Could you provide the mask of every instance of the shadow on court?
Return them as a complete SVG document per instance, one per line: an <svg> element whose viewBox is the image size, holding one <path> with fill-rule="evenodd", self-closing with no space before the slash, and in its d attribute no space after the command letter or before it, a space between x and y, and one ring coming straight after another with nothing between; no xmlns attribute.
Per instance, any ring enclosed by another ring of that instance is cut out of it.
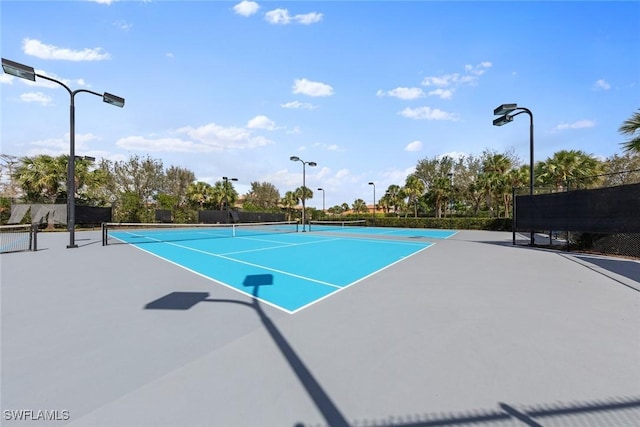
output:
<svg viewBox="0 0 640 427"><path fill-rule="evenodd" d="M518 407L502 402L497 403L498 409L474 411L446 414L417 414L401 416L391 416L386 419L370 419L356 420L351 423L344 416L264 310L258 298L261 287L273 285L273 276L269 274L247 275L242 285L250 289L254 297L251 303L238 300L209 298L209 292L173 292L147 304L144 309L171 310L188 310L203 302L239 304L254 310L276 345L303 386L326 422L325 426L338 427L361 426L394 427L426 427L476 425L488 427L505 426L504 422L517 421L529 427L544 427L547 420L556 426L558 422L578 423L574 425L597 425L601 427L635 426L640 424L640 397L621 397L593 402ZM313 427L314 425L299 422L292 427Z"/></svg>
<svg viewBox="0 0 640 427"><path fill-rule="evenodd" d="M247 275L243 283L246 288L251 288L251 293L254 297L251 303L230 299L219 299L209 298L209 292L173 292L146 305L144 309L187 310L202 302L227 303L244 305L255 310L276 345L294 372L328 425L334 427L346 427L350 425L337 407L289 343L263 309L258 298L260 287L273 285L273 274L260 274L258 275ZM296 424L296 427L304 427L304 424Z"/></svg>

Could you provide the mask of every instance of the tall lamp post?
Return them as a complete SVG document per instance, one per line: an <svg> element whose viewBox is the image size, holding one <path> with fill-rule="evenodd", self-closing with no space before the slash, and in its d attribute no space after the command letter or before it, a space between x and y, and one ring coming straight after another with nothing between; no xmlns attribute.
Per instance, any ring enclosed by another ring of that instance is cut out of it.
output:
<svg viewBox="0 0 640 427"><path fill-rule="evenodd" d="M225 176L226 177L222 177L223 181L224 193L224 201L227 213L226 218L227 216L226 223L228 224L230 221L230 215L228 199L227 190L228 192L228 181L238 181L238 179L236 178L229 178Z"/></svg>
<svg viewBox="0 0 640 427"><path fill-rule="evenodd" d="M78 89L73 91L66 85L62 82L47 76L36 73L33 67L28 66L2 58L2 67L5 73L31 81L35 81L37 77L57 83L66 89L70 96L70 151L68 163L67 180L67 227L69 234L69 244L66 248L77 248L75 241L75 138L75 107L74 100L76 94L84 92L103 97L103 102L122 108L125 103L125 99L105 92L103 94L86 89Z"/></svg>
<svg viewBox="0 0 640 427"><path fill-rule="evenodd" d="M373 186L373 210L372 212L373 224L375 227L375 218L376 206L375 187L375 183L373 182L369 182L368 184Z"/></svg>
<svg viewBox="0 0 640 427"><path fill-rule="evenodd" d="M450 172L446 174L449 179L449 201L448 205L449 215L451 218L452 214L452 201L453 189L452 182L453 178L453 174L454 173Z"/></svg>
<svg viewBox="0 0 640 427"><path fill-rule="evenodd" d="M321 191L322 191L323 197L323 207L322 212L323 210L323 217L325 214L325 190L323 188L319 188L316 190Z"/></svg>
<svg viewBox="0 0 640 427"><path fill-rule="evenodd" d="M493 126L502 126L513 121L513 118L518 115L524 113L529 115L530 121L530 158L529 191L530 196L533 196L534 192L534 121L532 112L527 108L519 107L514 103L510 104L503 104L494 109L494 115L502 116L493 120ZM530 245L534 246L534 230L531 230L530 237Z"/></svg>
<svg viewBox="0 0 640 427"><path fill-rule="evenodd" d="M292 161L300 161L303 166L303 183L301 199L302 199L302 232L306 231L305 226L306 223L305 218L305 192L306 188L305 177L306 172L305 171L305 166L308 165L312 167L317 166L317 163L312 161L307 162L303 160L296 156L291 156L290 159Z"/></svg>

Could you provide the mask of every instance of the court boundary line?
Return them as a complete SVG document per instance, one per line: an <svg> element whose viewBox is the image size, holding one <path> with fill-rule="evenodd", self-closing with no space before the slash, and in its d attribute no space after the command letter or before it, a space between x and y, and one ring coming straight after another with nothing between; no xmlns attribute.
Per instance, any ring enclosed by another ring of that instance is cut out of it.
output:
<svg viewBox="0 0 640 427"><path fill-rule="evenodd" d="M410 242L375 239L365 239L354 237L342 237L332 238L328 236L326 239L301 244L310 244L327 242L339 240L346 240L369 241L375 243L382 243L397 244L413 246L424 246L407 256L404 256L397 260L354 281L348 284L341 286L268 267L263 266L245 261L230 258L224 255L212 253L199 249L181 245L174 242L169 242L154 238L150 238L158 243L165 244L211 256L261 269L278 273L303 280L334 288L334 290L323 296L292 311L256 296L241 289L204 274L140 247L136 243L124 242L128 245L168 262L187 271L191 272L201 277L257 300L282 311L288 314L294 314L319 302L370 277L403 261L435 245L433 242ZM295 246L295 244L284 244L280 247L286 247ZM113 239L122 240L112 235ZM277 247L273 247L269 250L277 249ZM251 239L247 237L242 239Z"/></svg>
<svg viewBox="0 0 640 427"><path fill-rule="evenodd" d="M326 299L367 279L379 273L424 251L435 245L435 243L429 242L424 248L420 249L413 253L407 256L405 256L397 260L392 263L385 266L342 287L338 289L333 292L302 306L291 312L291 314L295 314L300 311L309 307Z"/></svg>

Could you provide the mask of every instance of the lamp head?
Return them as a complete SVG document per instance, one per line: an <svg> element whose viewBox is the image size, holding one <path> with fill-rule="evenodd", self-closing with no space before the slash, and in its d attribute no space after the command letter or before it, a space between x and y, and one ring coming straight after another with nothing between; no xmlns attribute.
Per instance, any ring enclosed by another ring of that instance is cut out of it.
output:
<svg viewBox="0 0 640 427"><path fill-rule="evenodd" d="M2 58L1 60L3 69L5 73L21 78L26 79L31 81L35 81L36 74L34 68L32 67Z"/></svg>
<svg viewBox="0 0 640 427"><path fill-rule="evenodd" d="M511 104L503 104L498 107L494 109L494 115L505 115L517 109L517 104L513 103L509 103Z"/></svg>
<svg viewBox="0 0 640 427"><path fill-rule="evenodd" d="M307 164L312 167L318 166L317 165L317 163L312 161L310 162L307 163Z"/></svg>
<svg viewBox="0 0 640 427"><path fill-rule="evenodd" d="M496 126L502 126L508 123L513 121L513 117L508 115L505 115L503 116L493 120L493 125Z"/></svg>
<svg viewBox="0 0 640 427"><path fill-rule="evenodd" d="M296 156L291 156L290 159L292 161L300 161L300 158Z"/></svg>
<svg viewBox="0 0 640 427"><path fill-rule="evenodd" d="M125 101L125 99L115 95L104 92L103 96L103 100L104 102L121 108L124 107Z"/></svg>

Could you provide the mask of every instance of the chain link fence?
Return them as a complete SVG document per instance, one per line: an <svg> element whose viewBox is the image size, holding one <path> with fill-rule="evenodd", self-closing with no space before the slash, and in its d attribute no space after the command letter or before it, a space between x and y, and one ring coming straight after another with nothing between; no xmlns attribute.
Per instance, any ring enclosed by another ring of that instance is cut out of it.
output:
<svg viewBox="0 0 640 427"><path fill-rule="evenodd" d="M589 226L572 223L573 219L569 214L566 222L572 225L571 230L554 230L552 226L547 230L534 230L533 239L535 246L595 254L612 255L640 259L640 232L620 232L625 229L625 224L612 225L612 229L618 229L614 232L588 231L579 228L589 228ZM566 193L585 190L608 189L640 183L640 169L634 169L620 172L610 173L570 180L556 187L535 187L534 195L557 193ZM611 203L619 209L627 209L629 201L636 206L640 203L640 191L634 189L631 194L627 193L624 199L603 199L593 191L593 199L590 204L595 205L605 203ZM530 194L528 188L514 189L514 196ZM530 244L529 235L519 233L518 242ZM602 228L602 222L608 218L594 218L593 222L599 222L598 227ZM636 218L640 218L640 212L633 212ZM514 243L515 239L517 224L514 228ZM519 219L516 213L515 224Z"/></svg>

